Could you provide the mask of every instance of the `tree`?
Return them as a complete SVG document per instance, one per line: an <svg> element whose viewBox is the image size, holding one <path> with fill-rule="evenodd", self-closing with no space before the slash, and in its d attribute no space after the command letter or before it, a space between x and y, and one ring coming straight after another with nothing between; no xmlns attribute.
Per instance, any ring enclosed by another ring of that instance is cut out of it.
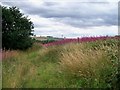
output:
<svg viewBox="0 0 120 90"><path fill-rule="evenodd" d="M14 7L10 7L8 8L3 6L2 9L2 48L5 49L19 49L23 50L28 48L32 46L33 41L31 37L29 37L33 35L32 31L33 32L32 28L33 29L34 28L33 24L27 16L23 16L25 15L21 13L19 9L19 8Z"/></svg>

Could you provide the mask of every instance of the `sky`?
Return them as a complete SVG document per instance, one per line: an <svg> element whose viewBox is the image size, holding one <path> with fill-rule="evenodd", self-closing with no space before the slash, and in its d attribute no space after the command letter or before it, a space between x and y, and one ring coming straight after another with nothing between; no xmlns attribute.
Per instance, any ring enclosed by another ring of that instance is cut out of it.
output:
<svg viewBox="0 0 120 90"><path fill-rule="evenodd" d="M73 38L87 36L96 36L113 35L117 35L118 33L118 0L25 0L27 1L22 0L18 1L19 0L2 0L1 5L10 7L11 6L15 6L19 8L22 13L23 13L30 18L34 25L34 34L38 36L47 36L62 37Z"/></svg>

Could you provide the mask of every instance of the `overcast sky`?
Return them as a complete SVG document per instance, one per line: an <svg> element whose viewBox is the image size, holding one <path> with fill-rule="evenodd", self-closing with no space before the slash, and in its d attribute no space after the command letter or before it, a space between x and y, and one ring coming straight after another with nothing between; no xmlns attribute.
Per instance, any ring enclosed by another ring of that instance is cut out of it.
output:
<svg viewBox="0 0 120 90"><path fill-rule="evenodd" d="M34 24L34 34L39 35L45 36L49 36L62 37L62 35L65 37L72 37L89 36L108 35L117 35L118 33L118 0L26 0L28 1L20 0L21 1L15 0L3 0L1 3L1 5L8 6L15 6L19 8L20 8L21 12L28 16Z"/></svg>

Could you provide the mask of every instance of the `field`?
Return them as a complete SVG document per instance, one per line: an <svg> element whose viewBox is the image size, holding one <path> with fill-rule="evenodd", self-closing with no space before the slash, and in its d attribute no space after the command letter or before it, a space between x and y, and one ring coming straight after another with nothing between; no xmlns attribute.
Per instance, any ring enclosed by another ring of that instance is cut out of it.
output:
<svg viewBox="0 0 120 90"><path fill-rule="evenodd" d="M113 38L104 40L99 40L88 42L83 42L81 43L73 42L62 45L55 45L47 47L40 45L42 44L36 43L33 46L33 47L25 51L9 51L3 52L3 63L2 61L3 67L3 88L82 88L114 88L114 89L118 87L119 85L118 81L119 83L118 77L120 74L118 71L118 66L119 68L118 61L118 39Z"/></svg>

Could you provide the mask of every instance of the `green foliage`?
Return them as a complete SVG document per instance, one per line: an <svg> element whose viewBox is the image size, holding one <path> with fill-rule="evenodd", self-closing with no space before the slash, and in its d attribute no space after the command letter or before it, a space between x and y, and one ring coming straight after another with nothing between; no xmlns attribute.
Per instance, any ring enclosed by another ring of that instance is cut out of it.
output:
<svg viewBox="0 0 120 90"><path fill-rule="evenodd" d="M43 44L46 44L52 42L56 41L55 40L51 40L47 39L49 40L37 41L40 42Z"/></svg>
<svg viewBox="0 0 120 90"><path fill-rule="evenodd" d="M33 41L30 36L33 35L32 32L34 30L31 30L35 27L33 27L33 23L25 16L24 17L24 13L23 15L18 8L14 7L10 7L8 8L3 6L2 9L2 42L3 40L2 45L2 47L5 49L20 49L22 50L27 49L27 48L32 46Z"/></svg>

